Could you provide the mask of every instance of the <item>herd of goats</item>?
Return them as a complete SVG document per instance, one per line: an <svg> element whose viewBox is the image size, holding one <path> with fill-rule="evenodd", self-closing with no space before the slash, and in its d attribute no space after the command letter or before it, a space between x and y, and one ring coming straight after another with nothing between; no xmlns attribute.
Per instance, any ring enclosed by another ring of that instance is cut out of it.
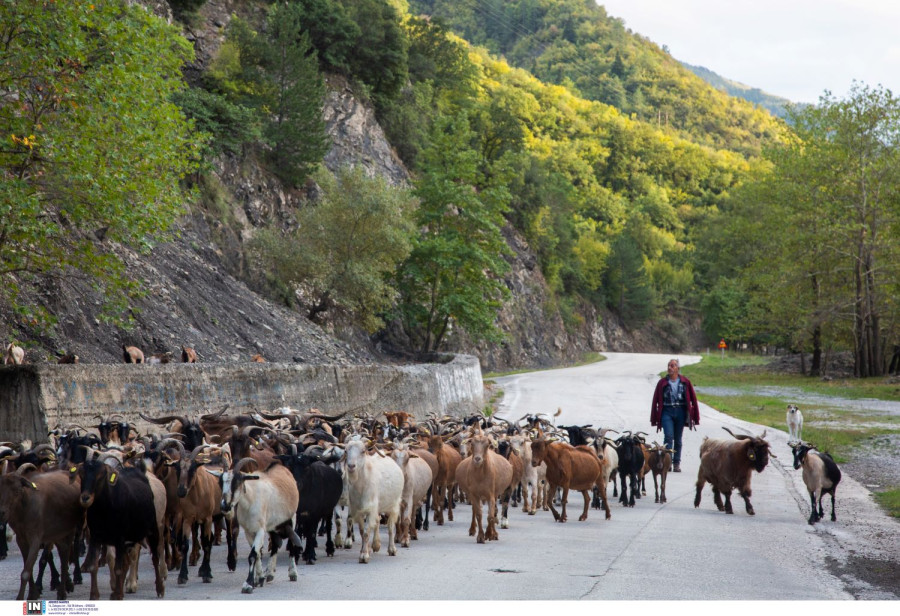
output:
<svg viewBox="0 0 900 616"><path fill-rule="evenodd" d="M17 599L39 599L45 567L50 566L50 587L63 600L81 580L82 566L91 573L90 599L98 600L97 570L104 563L108 566L113 600L137 590L137 565L142 545L152 556L157 596L164 597L167 572L178 571L178 585L188 582L189 567L201 563L196 576L211 582L210 552L213 545L226 544L228 570L236 570L238 528L242 528L250 546L248 575L241 591L247 593L273 579L278 550L287 540L289 579L295 581L298 560L315 563L318 536L326 536L325 553L353 546L355 524L362 544L359 561L365 564L380 547L379 525L386 525L390 556L433 522L442 525L464 501L472 506L470 533L480 543L498 539L498 528L508 528L508 506L519 506L530 515L548 509L557 522L566 522L569 491L581 492L585 501L579 520L587 520L590 505L611 517L606 488L611 481L622 506L633 507L648 473L653 477L655 502L663 504L672 452L638 433L624 432L614 439L588 426L557 426L544 415L526 415L516 422L478 415L464 419L432 416L419 421L405 411L330 417L316 410L298 411L286 407L270 413L226 414L227 409L193 418L183 416L139 417L159 431L142 435L122 414L102 419L89 428L74 424L52 430L49 444L0 443L0 522L13 530L24 561ZM771 452L765 437L728 433L735 438L703 440L695 501L699 507L702 487L710 483L718 509L732 514L731 493L737 489L752 516L750 480L752 472L764 470ZM798 439L793 440L796 469L802 467L813 505L810 525L823 516L821 496L830 492L834 519L834 491L841 474L832 460ZM6 557L6 528L0 534L0 559ZM269 551L268 569L263 573L262 551ZM56 569L52 551L55 546L59 565ZM39 559L38 578L32 572Z"/></svg>

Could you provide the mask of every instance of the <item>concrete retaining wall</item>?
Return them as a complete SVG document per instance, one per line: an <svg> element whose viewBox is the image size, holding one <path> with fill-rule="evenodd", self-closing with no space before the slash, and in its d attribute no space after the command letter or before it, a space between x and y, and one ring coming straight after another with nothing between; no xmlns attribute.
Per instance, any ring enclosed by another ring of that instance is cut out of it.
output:
<svg viewBox="0 0 900 616"><path fill-rule="evenodd" d="M59 424L77 423L87 427L96 423L95 416L120 413L140 427L139 413L157 416L176 414L187 415L216 411L227 405L229 414L258 410L266 412L284 406L305 410L314 407L330 414L350 410L375 412L404 409L422 419L430 412L461 415L483 408L483 386L479 361L473 356L455 356L449 362L394 366L378 365L352 366L261 363L229 364L102 365L31 365L0 368L0 441L29 438L37 442L46 440L47 430Z"/></svg>

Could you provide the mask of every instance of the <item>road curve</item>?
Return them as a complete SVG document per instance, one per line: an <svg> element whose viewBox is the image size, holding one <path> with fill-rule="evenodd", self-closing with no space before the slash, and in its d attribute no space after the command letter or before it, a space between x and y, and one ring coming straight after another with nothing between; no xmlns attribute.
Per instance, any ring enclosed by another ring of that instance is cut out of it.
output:
<svg viewBox="0 0 900 616"><path fill-rule="evenodd" d="M611 521L592 509L586 522L578 522L576 513L566 524L555 523L548 511L529 517L516 508L510 511L511 528L500 531L500 540L479 546L467 533L471 508L459 504L455 521L419 534L420 539L394 557L386 556L386 545L366 564L358 564L359 545L326 559L321 538L318 565L298 567L299 582L289 583L283 555L274 581L246 596L239 592L247 573L247 543L243 536L239 540L239 569L234 573L226 572L224 547L213 548L213 583L203 585L192 568L189 584L178 587L174 573L168 577L166 600L374 600L502 600L605 599L634 600L669 599L728 600L851 599L855 597L897 599L897 594L854 590L847 580L832 574L823 563L867 546L860 534L891 532L898 526L872 506L867 492L852 480L838 497L838 523L822 522L814 528L807 526L806 498L798 472L792 469L785 433L768 431L777 457L761 475L753 475L753 500L756 516L747 516L738 497L734 516L716 511L708 486L698 510L693 505L699 446L703 436L728 437L721 427L760 433L761 428L733 419L701 404L701 421L698 432L685 432L684 473L669 475L666 505L654 505L652 490L631 509L612 502ZM514 420L527 413L563 411L556 424L582 424L649 432L649 407L654 384L666 365L667 355L609 354L608 360L581 367L516 375L495 379L505 392L500 408L501 416ZM12 599L17 591L21 557L13 545L8 559L0 563L0 599ZM155 599L148 557L143 555L138 593L125 599ZM76 588L70 599L87 600L88 584ZM852 527L845 513L854 499L858 510ZM571 511L581 510L581 495L570 495ZM101 574L102 596L108 596L108 577L105 571ZM683 364L699 361L700 357L680 357ZM56 596L46 591L43 599Z"/></svg>

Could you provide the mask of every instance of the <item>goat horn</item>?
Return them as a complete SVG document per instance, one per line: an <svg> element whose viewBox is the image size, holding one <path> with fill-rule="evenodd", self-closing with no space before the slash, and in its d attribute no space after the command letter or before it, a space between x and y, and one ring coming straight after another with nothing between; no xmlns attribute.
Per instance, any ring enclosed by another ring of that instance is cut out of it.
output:
<svg viewBox="0 0 900 616"><path fill-rule="evenodd" d="M161 452L168 448L170 443L174 445L179 451L182 458L185 458L186 452L184 445L179 440L172 438L166 438L157 445L157 450Z"/></svg>
<svg viewBox="0 0 900 616"><path fill-rule="evenodd" d="M51 453L51 458L55 458L55 451L53 447L47 443L43 443L32 449L31 453L36 455L45 450L49 450Z"/></svg>
<svg viewBox="0 0 900 616"><path fill-rule="evenodd" d="M36 466L32 463L25 463L20 466L15 472L16 475L24 475L25 472L32 470L38 470Z"/></svg>
<svg viewBox="0 0 900 616"><path fill-rule="evenodd" d="M736 435L728 428L723 426L723 430L724 430L730 434L735 438L739 440L743 440L751 438L749 435Z"/></svg>
<svg viewBox="0 0 900 616"><path fill-rule="evenodd" d="M205 449L210 447L210 445L208 444L201 444L193 449L192 453L190 455L190 461L194 461L199 452Z"/></svg>
<svg viewBox="0 0 900 616"><path fill-rule="evenodd" d="M188 425L188 421L186 416L177 416L173 415L157 418L153 418L146 415L142 413L139 413L139 417L144 420L157 425L163 425L172 421L176 420L180 421L184 425Z"/></svg>
<svg viewBox="0 0 900 616"><path fill-rule="evenodd" d="M211 420L215 419L219 417L226 412L230 405L225 405L222 409L214 413L202 415L200 417L201 420Z"/></svg>
<svg viewBox="0 0 900 616"><path fill-rule="evenodd" d="M250 457L245 457L240 460L234 467L234 473L238 474L243 472L243 467L250 463L256 464L258 468L258 462L254 458Z"/></svg>

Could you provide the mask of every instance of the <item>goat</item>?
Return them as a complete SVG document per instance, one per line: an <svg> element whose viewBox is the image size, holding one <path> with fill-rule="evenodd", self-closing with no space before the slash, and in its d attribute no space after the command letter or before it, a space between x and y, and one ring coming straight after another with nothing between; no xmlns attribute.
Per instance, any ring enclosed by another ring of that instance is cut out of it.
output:
<svg viewBox="0 0 900 616"><path fill-rule="evenodd" d="M515 498L515 494L524 476L524 464L522 458L514 449L508 437L498 443L497 449L498 453L510 463L513 470L513 474L508 488L502 495L502 511L500 519L500 528L504 529L509 528L508 510L509 504L511 499ZM513 506L517 506L514 501Z"/></svg>
<svg viewBox="0 0 900 616"><path fill-rule="evenodd" d="M802 441L801 434L803 422L803 416L797 405L787 404L786 420L789 431L789 444L801 443Z"/></svg>
<svg viewBox="0 0 900 616"><path fill-rule="evenodd" d="M822 502L822 496L830 493L832 506L831 521L836 521L835 508L835 498L836 488L842 477L841 472L831 456L824 452L811 451L816 446L801 441L792 448L794 458L793 465L795 469L803 468L802 477L810 495L811 511L808 523L813 525L824 517L824 512ZM816 506L818 499L818 512Z"/></svg>
<svg viewBox="0 0 900 616"><path fill-rule="evenodd" d="M0 476L0 522L7 524L16 532L16 541L23 557L23 567L20 577L20 585L16 600L25 599L25 588L28 584L28 599L38 599L39 591L33 577L33 568L42 546L56 546L60 559L60 568L63 578L56 587L58 600L64 600L73 587L68 572L69 559L77 560L77 554L71 553L76 535L84 523L84 511L79 504L80 485L70 482L67 471L54 471L25 477L24 473L34 465L28 464L20 467L17 472Z"/></svg>
<svg viewBox="0 0 900 616"><path fill-rule="evenodd" d="M393 556L397 553L395 542L396 525L400 514L400 505L404 483L403 472L396 463L376 450L373 455L367 455L366 451L371 442L363 441L359 435L353 437L347 442L344 459L349 505L349 523L358 523L362 545L359 559L359 563L368 563L370 556L370 540L372 551L379 552L381 543L378 527L381 514L387 514L388 538L388 555Z"/></svg>
<svg viewBox="0 0 900 616"><path fill-rule="evenodd" d="M137 347L123 344L122 346L124 363L129 364L140 364L144 363L144 353Z"/></svg>
<svg viewBox="0 0 900 616"><path fill-rule="evenodd" d="M581 491L584 499L584 510L578 521L586 521L590 502L589 492L601 479L603 468L595 450L587 445L573 447L567 443L547 441L543 437L532 441L532 465L536 466L545 461L547 465L547 479L551 495L555 493L558 487L562 487L562 510L559 514L555 509L551 500L549 505L555 520L564 523L567 519L566 508L569 489ZM605 496L606 491L604 485L601 491L607 520L611 515Z"/></svg>
<svg viewBox="0 0 900 616"><path fill-rule="evenodd" d="M194 564L198 558L188 559L188 547L194 526L198 524L203 552L203 559L198 572L204 583L210 583L213 578L210 565L210 560L213 535L213 519L222 515L220 503L222 498L222 491L217 478L202 467L207 460L200 458L200 454L209 445L198 445L188 456L181 442L174 439L167 439L160 444L161 449L171 442L180 450L180 458L173 466L177 480L177 495L176 518L179 522L176 528L175 540L181 551L182 557L178 581L179 586L188 581L188 563ZM194 551L199 554L196 537L194 539Z"/></svg>
<svg viewBox="0 0 900 616"><path fill-rule="evenodd" d="M248 558L249 570L248 576L242 587L242 594L252 593L254 588L263 586L265 581L273 581L277 562L277 553L280 547L282 538L287 538L296 547L302 543L294 530L299 499L297 484L289 470L277 463L263 471L251 474L242 471L247 464L258 464L250 457L238 460L233 470L210 472L221 477L223 489L222 510L224 514L232 510L251 547ZM270 555L265 578L262 573L261 554L267 532L270 540ZM297 576L294 559L289 557L289 581L297 581Z"/></svg>
<svg viewBox="0 0 900 616"><path fill-rule="evenodd" d="M502 456L494 451L494 440L479 430L466 440L471 448L471 455L462 460L456 470L456 481L467 496L472 508L472 519L469 530L469 536L476 536L476 542L482 544L488 541L500 539L497 530L497 501L499 496L509 489L513 476L513 466ZM484 529L482 503L488 506L487 527Z"/></svg>
<svg viewBox="0 0 900 616"><path fill-rule="evenodd" d="M408 442L396 440L390 456L402 470L404 478L404 483L400 506L399 539L402 547L409 547L411 539L417 539L414 512L418 511L421 504L425 502L430 491L433 478L432 469L428 463L413 451L409 449ZM426 503L425 517L427 520L428 508Z"/></svg>
<svg viewBox="0 0 900 616"><path fill-rule="evenodd" d="M90 544L85 562L90 567L91 577L90 600L100 599L97 585L98 551L102 544L115 549L115 584L110 599L123 599L127 551L134 545L146 539L149 546L156 575L156 590L158 598L165 595L165 568L160 563L162 530L157 523L154 496L143 467L124 467L113 458L103 455L116 464L116 469L104 463L96 450L73 474L70 470L70 478L77 474L81 481L80 505L87 510L87 525L90 532Z"/></svg>
<svg viewBox="0 0 900 616"><path fill-rule="evenodd" d="M266 363L265 359L262 355L258 354L254 354L251 358L251 362L258 363Z"/></svg>
<svg viewBox="0 0 900 616"><path fill-rule="evenodd" d="M57 362L59 364L78 364L80 360L79 356L73 353L70 353L60 356Z"/></svg>
<svg viewBox="0 0 900 616"><path fill-rule="evenodd" d="M653 476L655 499L655 503L660 503L662 504L667 502L665 491L667 475L671 466L673 450L667 449L654 441L653 448L649 450L649 457L647 463ZM657 482L659 476L659 486Z"/></svg>
<svg viewBox="0 0 900 616"><path fill-rule="evenodd" d="M766 431L760 436L736 435L727 428L722 428L738 440L716 439L704 438L700 448L700 462L694 504L695 508L699 507L701 500L701 493L705 483L709 482L712 487L715 503L719 511L732 515L731 492L736 488L744 500L748 515L755 515L750 499L752 471L762 472L768 463L769 456L776 457L770 450L770 446L764 439ZM726 496L724 506L721 497L722 493Z"/></svg>
<svg viewBox="0 0 900 616"><path fill-rule="evenodd" d="M621 494L619 499L623 506L634 507L636 498L640 498L639 491L639 474L645 463L644 454L639 437L633 435L629 432L626 432L616 440L618 460L618 467L617 471L621 482ZM629 483L631 488L630 497L628 493Z"/></svg>
<svg viewBox="0 0 900 616"><path fill-rule="evenodd" d="M546 463L542 463L536 467L531 464L533 458L532 443L530 439L522 435L517 435L510 439L512 446L521 457L524 467L522 480L523 494L523 511L535 516L538 504L542 506L543 510L548 510L546 482Z"/></svg>
<svg viewBox="0 0 900 616"><path fill-rule="evenodd" d="M171 362L172 357L172 353L170 352L158 353L152 354L149 358L146 363L151 364L167 364Z"/></svg>
<svg viewBox="0 0 900 616"><path fill-rule="evenodd" d="M181 359L183 363L198 363L198 355L194 349L190 347L184 347L183 345L182 350Z"/></svg>
<svg viewBox="0 0 900 616"><path fill-rule="evenodd" d="M333 556L335 552L335 545L332 539L332 514L342 494L343 482L339 472L321 461L321 448L311 447L298 456L294 446L290 455L280 455L276 457L291 471L297 485L299 497L297 513L297 532L306 542L301 556L308 565L313 565L316 560L315 548L317 547L316 532L321 521L325 521L326 543L326 555ZM294 554L295 560L300 554Z"/></svg>
<svg viewBox="0 0 900 616"><path fill-rule="evenodd" d="M458 451L450 445L445 444L444 440L449 440L454 435L442 435L436 434L428 438L428 449L436 458L438 462L438 471L434 477L432 492L432 503L434 515L434 520L439 526L444 524L443 504L446 498L449 521L453 521L453 512L452 491L455 480L457 468L461 461L461 457Z"/></svg>
<svg viewBox="0 0 900 616"><path fill-rule="evenodd" d="M11 342L6 349L3 363L7 365L20 365L24 363L25 355L25 350Z"/></svg>

